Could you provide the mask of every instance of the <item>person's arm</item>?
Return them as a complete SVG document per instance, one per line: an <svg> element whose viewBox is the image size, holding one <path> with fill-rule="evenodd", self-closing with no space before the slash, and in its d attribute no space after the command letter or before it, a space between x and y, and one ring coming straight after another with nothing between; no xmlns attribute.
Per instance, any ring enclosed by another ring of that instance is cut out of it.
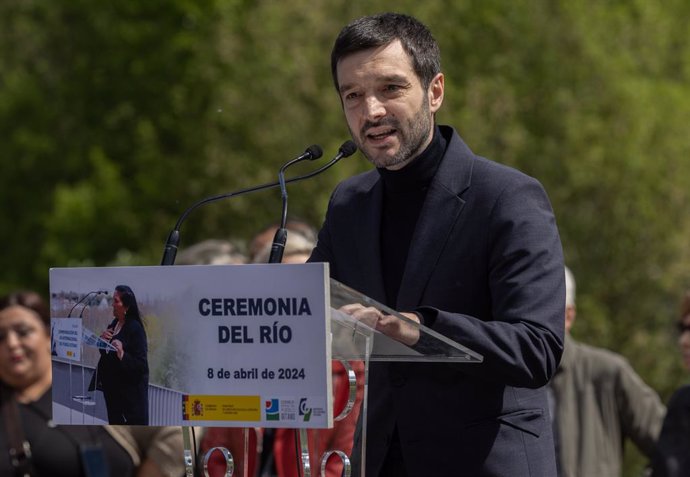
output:
<svg viewBox="0 0 690 477"><path fill-rule="evenodd" d="M115 324L117 320L113 320L104 331L100 334L100 338L108 342L110 342L112 338L115 325ZM106 350L102 348L99 348L99 353L102 355L106 354Z"/></svg>
<svg viewBox="0 0 690 477"><path fill-rule="evenodd" d="M464 367L468 374L518 387L536 388L545 385L556 371L562 354L564 333L565 283L562 249L553 211L543 187L534 179L523 176L512 178L496 197L488 217L487 252L488 257L487 272L488 296L490 300L490 316L481 318L423 306L415 310L423 315L425 325L482 355L485 359L482 365Z"/></svg>
<svg viewBox="0 0 690 477"><path fill-rule="evenodd" d="M432 303L421 303L419 308L401 312L417 312L423 316L422 324L484 356L484 362L478 366L466 366L463 371L481 378L521 387L537 388L545 385L556 371L563 349L565 294L564 267L562 249L553 211L543 187L536 180L523 175L513 174L503 178L502 189L482 195L476 201L491 201L480 205L491 210L485 215L463 210L477 222L466 232L472 234L481 227L487 228L476 235L485 238L470 253L487 254L481 259L486 263L486 283L474 286L478 289L486 287L485 297L489 300L487 316L472 316L435 306L437 301L458 303L452 296L440 297ZM339 279L341 271L333 252L335 238L352 231L338 229L329 214L339 217L347 213L338 199L338 189L331 198L329 210L316 247L308 261L325 261L330 263L332 277ZM447 293L462 295L464 291L460 284L456 290L449 287ZM417 346L421 351L429 345L423 336ZM446 267L447 279L450 283L458 279ZM454 235L460 241L468 236ZM471 297L463 301L469 304ZM465 274L462 279L471 279ZM465 243L463 247L472 248Z"/></svg>
<svg viewBox="0 0 690 477"><path fill-rule="evenodd" d="M643 381L626 360L621 357L621 364L618 370L616 385L616 399L618 406L624 435L631 439L642 453L648 457L652 456L661 430L664 417L666 413L666 409L657 393Z"/></svg>
<svg viewBox="0 0 690 477"><path fill-rule="evenodd" d="M130 426L122 425L114 426L110 425L104 427L129 454L136 469L136 477L181 477L185 473L184 460L184 449L181 428L176 426Z"/></svg>
<svg viewBox="0 0 690 477"><path fill-rule="evenodd" d="M184 475L182 474L165 474L156 462L147 457L137 469L136 474L137 477L162 477Z"/></svg>
<svg viewBox="0 0 690 477"><path fill-rule="evenodd" d="M142 325L139 322L133 321L125 325L125 327L126 333L119 347L115 342L119 340L113 340L113 345L118 347L118 356L123 370L134 375L139 375L147 371L147 348L148 346L145 332Z"/></svg>
<svg viewBox="0 0 690 477"><path fill-rule="evenodd" d="M142 462L137 471L137 477L180 477L185 473L184 461L184 448L181 428L177 426L150 427L142 426L129 426L143 452Z"/></svg>

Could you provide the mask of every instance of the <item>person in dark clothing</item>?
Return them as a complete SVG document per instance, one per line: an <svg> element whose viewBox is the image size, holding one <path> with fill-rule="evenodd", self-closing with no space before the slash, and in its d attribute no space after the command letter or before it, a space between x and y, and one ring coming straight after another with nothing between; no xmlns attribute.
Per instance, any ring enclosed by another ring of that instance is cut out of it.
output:
<svg viewBox="0 0 690 477"><path fill-rule="evenodd" d="M148 351L147 338L135 296L130 287L118 284L113 295L113 308L114 318L105 331L101 334L101 338L111 343L117 351L100 350L101 354L91 388L95 387L103 391L109 424L148 425L148 390L149 372L147 355Z"/></svg>
<svg viewBox="0 0 690 477"><path fill-rule="evenodd" d="M2 410L0 421L0 452L4 457L0 459L0 475L9 477L23 476L25 472L31 472L32 477L48 476L53 477L80 477L88 475L85 470L83 451L88 446L92 456L98 457L98 463L110 471L110 475L126 477L135 475L134 455L125 446L114 429L109 426L57 426L52 423L51 395L52 375L49 328L50 318L48 310L40 296L32 291L18 291L0 298L0 406ZM18 458L13 466L9 448L22 448L26 453L26 459Z"/></svg>
<svg viewBox="0 0 690 477"><path fill-rule="evenodd" d="M375 169L345 180L334 190L310 262L329 262L331 277L483 356L481 364L413 363L370 363L365 464L366 477L510 476L517 477L556 475L555 454L545 386L557 368L563 351L565 293L562 249L553 211L543 187L532 177L473 154L453 128L435 124L435 115L442 105L445 86L438 46L427 27L408 15L385 13L354 20L339 33L331 54L332 75L353 140ZM375 307L354 303L342 310L408 346L423 349L427 345L416 327ZM360 420L352 457L353 472L360 476L363 424Z"/></svg>
<svg viewBox="0 0 690 477"><path fill-rule="evenodd" d="M668 403L666 416L664 420L655 455L652 460L652 477L683 477L690 476L690 384L679 388L672 396ZM690 291L687 291L683 299L678 327L679 335L678 342L684 366L690 371Z"/></svg>

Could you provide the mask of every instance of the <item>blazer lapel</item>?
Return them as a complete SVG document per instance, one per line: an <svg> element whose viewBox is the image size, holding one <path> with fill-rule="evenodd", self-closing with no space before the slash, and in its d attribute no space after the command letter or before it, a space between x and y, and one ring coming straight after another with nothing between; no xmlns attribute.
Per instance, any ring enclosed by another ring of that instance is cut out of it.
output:
<svg viewBox="0 0 690 477"><path fill-rule="evenodd" d="M471 174L472 154L467 147L457 135L453 135L444 158L429 189L414 232L396 304L396 309L402 311L411 309L421 305L420 301L423 295L429 280L464 206L465 202L460 196L470 185Z"/></svg>
<svg viewBox="0 0 690 477"><path fill-rule="evenodd" d="M361 290L366 290L369 297L385 304L386 297L381 265L380 227L381 221L383 194L383 188L381 180L377 178L368 191L360 196L356 209L358 215L355 219L354 240L359 259L353 263L364 264L364 272L359 275L362 282Z"/></svg>

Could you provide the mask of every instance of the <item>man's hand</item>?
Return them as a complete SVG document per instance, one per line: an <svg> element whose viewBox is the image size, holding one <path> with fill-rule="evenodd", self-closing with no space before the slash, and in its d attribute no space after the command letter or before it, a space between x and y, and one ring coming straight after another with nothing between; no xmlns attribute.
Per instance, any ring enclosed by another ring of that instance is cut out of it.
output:
<svg viewBox="0 0 690 477"><path fill-rule="evenodd" d="M416 344L420 336L419 329L393 315L386 314L374 307L366 307L360 304L349 304L340 308L340 310L372 328L400 342L409 346ZM413 313L399 313L416 323L420 322L419 317Z"/></svg>

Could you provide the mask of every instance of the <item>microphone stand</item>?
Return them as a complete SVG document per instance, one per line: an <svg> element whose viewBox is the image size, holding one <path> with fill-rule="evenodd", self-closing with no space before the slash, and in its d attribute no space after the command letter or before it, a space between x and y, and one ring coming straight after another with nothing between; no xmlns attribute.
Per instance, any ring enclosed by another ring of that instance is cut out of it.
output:
<svg viewBox="0 0 690 477"><path fill-rule="evenodd" d="M90 291L79 300L75 303L69 311L67 317L71 317L71 314L78 305L82 303L90 296L96 294L108 294L108 292L103 290L96 290L94 291ZM84 304L84 308L82 308L79 318L83 316L84 309L89 305Z"/></svg>
<svg viewBox="0 0 690 477"><path fill-rule="evenodd" d="M284 171L291 165L297 162L308 159L315 159L321 156L321 148L315 145L308 147L305 153L283 165L279 172L279 181L264 184L208 197L200 200L189 207L181 214L169 235L165 245L161 265L166 266L174 264L180 240L180 229L182 224L191 212L204 205L221 200L274 187L280 186L283 203L283 208L280 228L276 234L282 245L276 245L276 238L269 259L269 263L278 263L282 260L282 256L287 236L286 224L287 216L287 195L286 184L304 180L320 174L331 167L344 157L348 157L356 152L357 148L353 141L349 140L341 145L335 157L323 166L306 174L285 180ZM193 427L182 426L184 446L185 477L193 477L196 446L192 447L192 441L195 437ZM302 468L299 464L299 434L296 429L295 433L298 470L299 476L302 477ZM306 463L307 469L309 465L308 459Z"/></svg>
<svg viewBox="0 0 690 477"><path fill-rule="evenodd" d="M81 390L82 394L76 395L72 395L72 362L70 359L68 368L69 378L69 389L70 397L75 401L81 403L82 424L85 424L86 408L88 395L89 394L84 394L85 384L85 372L83 364L81 367ZM82 323L83 327L83 316L84 312L89 305L86 302L87 298L93 295L98 296L103 294L108 295L107 290L95 290L87 293L79 300L75 303L69 311L67 317L70 318L72 313L76 307L80 304L84 305L81 310L78 317ZM84 352L83 340L79 345L82 356ZM88 401L89 403L93 402L95 405L95 399Z"/></svg>
<svg viewBox="0 0 690 477"><path fill-rule="evenodd" d="M278 176L282 199L282 212L280 225L275 234L269 258L268 263L281 263L286 243L288 232L286 226L287 221L288 199L286 184L284 174L286 169L295 163L310 158L301 156L286 163L280 168ZM353 154L356 150L355 144L351 141L346 141L339 149L337 154L331 162L327 165L328 167L343 157L347 157Z"/></svg>
<svg viewBox="0 0 690 477"><path fill-rule="evenodd" d="M268 263L281 263L287 238L287 230L286 225L287 221L288 199L286 184L284 173L287 168L292 165L301 160L299 157L288 162L281 167L278 175L282 201L282 212L280 225L275 234L269 258Z"/></svg>
<svg viewBox="0 0 690 477"><path fill-rule="evenodd" d="M175 260L176 255L180 240L180 229L183 222L192 211L204 205L221 200L241 195L280 186L280 182L272 182L260 185L242 189L209 197L202 199L195 203L183 212L179 218L174 228L169 235L164 250L161 265L173 265ZM306 174L287 179L285 180L286 184L301 181L313 177L325 171L334 165L341 159L353 153L356 148L349 154L338 154L329 162L317 169Z"/></svg>

